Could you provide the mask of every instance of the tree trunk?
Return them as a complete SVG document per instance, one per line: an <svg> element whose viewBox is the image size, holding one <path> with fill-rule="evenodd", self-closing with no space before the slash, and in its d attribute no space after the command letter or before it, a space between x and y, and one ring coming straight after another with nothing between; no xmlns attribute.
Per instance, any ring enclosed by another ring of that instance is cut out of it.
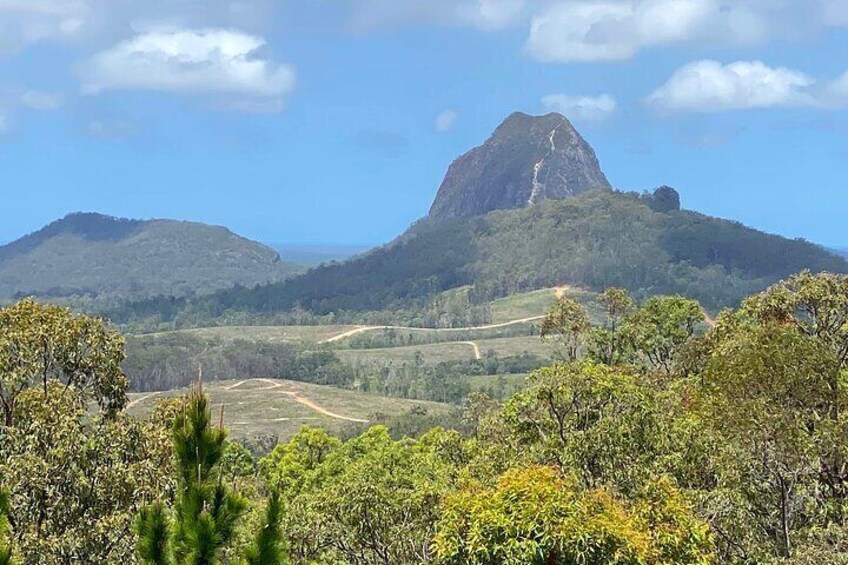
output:
<svg viewBox="0 0 848 565"><path fill-rule="evenodd" d="M788 506L789 502L788 498L789 498L788 486L782 475L779 476L779 481L781 493L781 526L784 544L783 551L783 556L787 559L791 557L791 545L789 527L789 511Z"/></svg>

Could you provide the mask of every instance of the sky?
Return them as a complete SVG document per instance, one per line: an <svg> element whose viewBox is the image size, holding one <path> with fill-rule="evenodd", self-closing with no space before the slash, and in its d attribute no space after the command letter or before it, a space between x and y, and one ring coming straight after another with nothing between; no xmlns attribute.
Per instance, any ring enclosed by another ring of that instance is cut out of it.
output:
<svg viewBox="0 0 848 565"><path fill-rule="evenodd" d="M123 217L184 219L224 225L245 236L270 243L296 245L372 245L388 241L426 214L450 161L484 141L508 114L562 112L595 148L603 169L616 189L644 191L667 184L680 190L684 207L740 221L762 230L836 246L848 245L848 0L0 0L0 241L11 241L73 211L94 211Z"/></svg>

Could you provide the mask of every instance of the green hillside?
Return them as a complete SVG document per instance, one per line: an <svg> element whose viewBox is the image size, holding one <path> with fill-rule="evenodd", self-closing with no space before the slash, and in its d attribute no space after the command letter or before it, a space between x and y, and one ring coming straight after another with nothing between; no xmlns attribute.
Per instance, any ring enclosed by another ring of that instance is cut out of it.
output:
<svg viewBox="0 0 848 565"><path fill-rule="evenodd" d="M36 295L49 298L80 296L140 298L163 294L178 296L207 293L238 284L248 286L279 281L297 270L295 266L281 261L277 253L268 247L241 237L224 228L196 223L165 220L140 221L114 218L97 214L72 214L36 232L0 248L0 300L23 295Z"/></svg>
<svg viewBox="0 0 848 565"><path fill-rule="evenodd" d="M469 300L476 305L517 293L566 284L595 291L611 286L625 287L639 296L676 292L697 299L711 309L735 304L743 297L800 270L848 272L848 261L812 243L763 233L734 222L658 205L654 196L596 190L572 198L546 202L533 208L493 212L485 216L442 222L420 222L394 243L343 264L323 266L286 281L251 289L230 289L194 300L160 300L129 304L110 314L121 323L154 317L163 320L209 320L239 312L257 316L270 316L298 308L318 316L425 308L437 294L453 288L470 285Z"/></svg>

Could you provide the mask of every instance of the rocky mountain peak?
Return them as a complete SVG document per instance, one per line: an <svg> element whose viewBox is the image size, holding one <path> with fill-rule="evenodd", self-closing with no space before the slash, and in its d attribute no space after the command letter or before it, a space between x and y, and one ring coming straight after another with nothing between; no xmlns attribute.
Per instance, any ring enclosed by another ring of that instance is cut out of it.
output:
<svg viewBox="0 0 848 565"><path fill-rule="evenodd" d="M611 189L610 184L601 169L594 151L565 117L556 113L534 117L517 111L509 116L483 145L473 149L456 160L450 167L429 213L429 219L438 221L453 218L481 215L495 210L530 207L549 199L562 199L593 189Z"/></svg>

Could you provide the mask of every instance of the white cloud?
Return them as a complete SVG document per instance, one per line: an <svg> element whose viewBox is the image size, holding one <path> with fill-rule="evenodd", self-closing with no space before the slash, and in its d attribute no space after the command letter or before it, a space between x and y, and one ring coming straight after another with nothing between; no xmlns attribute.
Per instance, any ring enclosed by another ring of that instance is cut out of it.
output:
<svg viewBox="0 0 848 565"><path fill-rule="evenodd" d="M663 112L686 111L704 112L739 109L764 108L782 106L816 106L819 102L806 90L814 84L815 80L801 72L786 68L772 68L759 61L740 61L724 65L716 61L704 60L690 63L677 70L667 82L652 93L646 100L650 105Z"/></svg>
<svg viewBox="0 0 848 565"><path fill-rule="evenodd" d="M45 111L55 110L61 108L64 103L64 98L62 94L31 90L23 93L20 100L22 105L29 109Z"/></svg>
<svg viewBox="0 0 848 565"><path fill-rule="evenodd" d="M214 29L200 30L180 29L155 31L144 33L95 55L80 68L84 94L95 94L108 90L143 90L203 94L213 93L245 96L249 98L280 99L293 90L297 78L293 66L273 62L262 52L266 42L261 38L232 30Z"/></svg>
<svg viewBox="0 0 848 565"><path fill-rule="evenodd" d="M504 28L515 22L523 12L526 4L525 0L469 0L458 5L456 9L456 15L459 22L463 22L484 30L495 30Z"/></svg>
<svg viewBox="0 0 848 565"><path fill-rule="evenodd" d="M581 121L600 121L609 117L617 109L617 100L609 94L604 94L597 96L573 96L562 94L551 94L542 98L542 104L549 110L561 113L570 119Z"/></svg>
<svg viewBox="0 0 848 565"><path fill-rule="evenodd" d="M347 3L350 13L349 25L354 29L360 31L368 31L381 28L423 24L432 25L453 25L470 27L490 31L498 30L520 22L528 0L353 0ZM338 0L333 4L338 7Z"/></svg>
<svg viewBox="0 0 848 565"><path fill-rule="evenodd" d="M233 27L255 31L266 29L273 20L272 14L282 3L278 0L0 0L0 55L12 53L33 44L44 42L70 42L94 44L126 37L127 30L158 24L166 24L186 28Z"/></svg>
<svg viewBox="0 0 848 565"><path fill-rule="evenodd" d="M4 135L9 132L10 128L9 125L9 121L7 116L4 112L0 111L0 136Z"/></svg>
<svg viewBox="0 0 848 565"><path fill-rule="evenodd" d="M736 43L756 42L765 36L767 26L761 15L741 4L730 4L715 0L579 0L555 2L533 17L526 47L531 55L544 62L605 61L625 60L633 57L642 49L691 41L712 39Z"/></svg>
<svg viewBox="0 0 848 565"><path fill-rule="evenodd" d="M0 54L15 51L27 45L43 41L63 40L79 36L90 13L88 3L83 0L0 0Z"/></svg>
<svg viewBox="0 0 848 565"><path fill-rule="evenodd" d="M459 119L459 115L455 110L447 109L437 115L434 121L434 128L437 133L446 133L454 129Z"/></svg>

